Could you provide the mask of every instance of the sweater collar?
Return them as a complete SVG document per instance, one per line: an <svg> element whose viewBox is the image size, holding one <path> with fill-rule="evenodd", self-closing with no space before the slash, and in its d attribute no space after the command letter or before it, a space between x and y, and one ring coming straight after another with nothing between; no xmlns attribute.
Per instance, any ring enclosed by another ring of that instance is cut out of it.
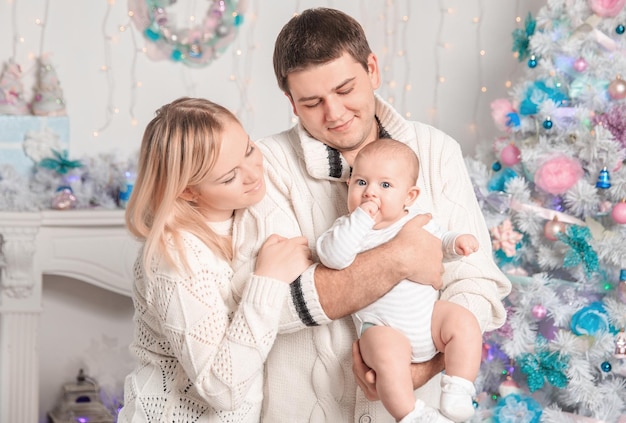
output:
<svg viewBox="0 0 626 423"><path fill-rule="evenodd" d="M319 179L346 182L350 176L351 169L343 155L333 148L324 144L310 136L299 122L297 128L298 134L303 152L303 157L308 173L314 178ZM402 142L408 142L411 138L412 133L410 124L379 96L375 95L376 108L375 117L378 124L379 132L379 137L393 138Z"/></svg>

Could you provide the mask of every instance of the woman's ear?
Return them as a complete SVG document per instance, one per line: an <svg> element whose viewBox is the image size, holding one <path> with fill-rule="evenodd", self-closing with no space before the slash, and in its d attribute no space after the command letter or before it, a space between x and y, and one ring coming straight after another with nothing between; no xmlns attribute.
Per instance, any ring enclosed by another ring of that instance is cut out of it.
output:
<svg viewBox="0 0 626 423"><path fill-rule="evenodd" d="M180 195L179 197L184 200L190 202L195 202L197 199L197 195L188 187L184 189L184 190Z"/></svg>

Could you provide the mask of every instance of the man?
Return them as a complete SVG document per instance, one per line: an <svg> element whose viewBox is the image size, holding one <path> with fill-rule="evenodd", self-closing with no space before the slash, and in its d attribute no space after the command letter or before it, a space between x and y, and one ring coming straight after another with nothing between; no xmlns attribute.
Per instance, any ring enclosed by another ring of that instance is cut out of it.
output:
<svg viewBox="0 0 626 423"><path fill-rule="evenodd" d="M381 81L377 58L371 51L361 25L345 13L333 9L315 8L293 17L279 33L274 50L274 67L279 86L287 96L299 121L293 128L257 142L266 159L268 193L261 203L238 216L235 226L235 285L241 285L242 276L251 272L260 241L275 232L287 237L305 235L313 248L318 237L341 215L347 212L347 185L352 161L361 148L380 137L395 138L416 150L421 163L419 186L422 193L417 202L423 209L428 209L445 229L473 233L481 243L481 250L466 259L446 265L441 297L466 307L475 314L483 331L495 329L504 323L505 313L501 300L510 292L510 283L493 262L489 235L467 173L458 143L440 131L427 125L407 121L374 93ZM388 243L359 255L351 266L341 271L327 269L319 264L312 265L291 286L291 296L284 305L280 333L267 361L263 411L263 422L393 422L377 399L372 374L368 373L359 356L355 330L350 314L376 300L403 278L436 286L441 283L441 244L421 227L429 220L418 216ZM438 378L431 378L444 369L440 356L425 365L412 365L414 384L417 388L432 379L415 394L425 401L423 421L447 421L442 416L433 417L439 396Z"/></svg>

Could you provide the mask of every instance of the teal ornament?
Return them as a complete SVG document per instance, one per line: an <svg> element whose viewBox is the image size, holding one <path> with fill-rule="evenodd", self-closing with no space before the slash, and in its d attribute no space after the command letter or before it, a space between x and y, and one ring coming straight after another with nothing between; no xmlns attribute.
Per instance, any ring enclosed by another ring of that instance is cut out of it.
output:
<svg viewBox="0 0 626 423"><path fill-rule="evenodd" d="M84 166L80 161L76 160L68 160L68 151L66 150L61 151L51 150L54 157L50 158L44 158L39 162L39 166L48 169L52 170L56 172L61 175L67 174L70 170Z"/></svg>
<svg viewBox="0 0 626 423"><path fill-rule="evenodd" d="M520 118L518 114L514 112L511 112L506 115L508 119L507 118L506 126L508 127L512 127L516 128L520 126L521 122Z"/></svg>
<svg viewBox="0 0 626 423"><path fill-rule="evenodd" d="M242 23L243 25L244 17L242 14L237 14L234 19L233 24L235 26L240 26Z"/></svg>
<svg viewBox="0 0 626 423"><path fill-rule="evenodd" d="M544 129L548 130L552 128L553 127L553 123L551 119L550 118L546 118L543 123L543 125Z"/></svg>
<svg viewBox="0 0 626 423"><path fill-rule="evenodd" d="M492 165L492 170L496 172L500 171L502 168L502 166L500 162L499 161L495 161Z"/></svg>
<svg viewBox="0 0 626 423"><path fill-rule="evenodd" d="M182 60L183 56L183 54L180 50L174 49L171 54L171 58L172 60L177 62Z"/></svg>
<svg viewBox="0 0 626 423"><path fill-rule="evenodd" d="M539 106L548 99L557 104L563 104L569 100L566 94L565 94L556 88L550 87L543 81L539 80L534 82L526 91L523 100L520 102L519 113L523 115L536 115L539 110Z"/></svg>
<svg viewBox="0 0 626 423"><path fill-rule="evenodd" d="M538 402L529 396L513 393L500 398L493 410L493 415L492 417L493 423L540 423L543 410Z"/></svg>
<svg viewBox="0 0 626 423"><path fill-rule="evenodd" d="M615 32L620 35L624 34L625 30L625 26L621 24L620 24L615 28Z"/></svg>
<svg viewBox="0 0 626 423"><path fill-rule="evenodd" d="M544 387L546 381L557 388L562 389L568 385L568 379L566 373L569 362L569 356L556 351L549 351L546 340L542 336L538 336L535 353L525 353L518 357L516 360L522 372L527 375L527 382L530 392L534 392Z"/></svg>
<svg viewBox="0 0 626 423"><path fill-rule="evenodd" d="M156 41L161 37L159 33L153 30L153 29L149 27L144 30L144 36L150 40L152 41Z"/></svg>
<svg viewBox="0 0 626 423"><path fill-rule="evenodd" d="M605 361L606 362L601 363L601 368L603 372L607 373L611 371L612 369L612 367L610 363Z"/></svg>
<svg viewBox="0 0 626 423"><path fill-rule="evenodd" d="M529 59L527 63L529 68L531 68L531 69L536 67L538 63L536 58L534 57L536 56L532 56L531 59Z"/></svg>
<svg viewBox="0 0 626 423"><path fill-rule="evenodd" d="M623 282L624 281L626 281L626 269L621 269L620 272L619 276L619 280Z"/></svg>
<svg viewBox="0 0 626 423"><path fill-rule="evenodd" d="M565 256L563 265L567 268L582 264L588 278L593 273L599 273L599 263L597 254L588 242L591 238L591 234L589 228L576 225L569 225L564 233L562 232L556 234L557 239L570 247Z"/></svg>
<svg viewBox="0 0 626 423"><path fill-rule="evenodd" d="M598 333L607 332L614 334L618 332L616 328L610 324L608 313L601 302L594 302L582 308L572 315L570 326L572 333L579 336L583 335L594 336Z"/></svg>
<svg viewBox="0 0 626 423"><path fill-rule="evenodd" d="M508 181L518 176L518 175L513 169L506 167L502 171L497 173L488 183L487 187L489 191L497 191L502 192L506 191L506 185Z"/></svg>
<svg viewBox="0 0 626 423"><path fill-rule="evenodd" d="M529 48L530 41L530 37L534 34L536 26L536 20L534 20L532 16L529 12L525 20L524 29L517 28L512 32L513 42L512 51L518 53L518 59L520 62L529 56L530 53Z"/></svg>
<svg viewBox="0 0 626 423"><path fill-rule="evenodd" d="M596 188L605 189L607 189L611 187L610 178L609 171L608 173L607 167L602 167L604 168L600 171L596 185Z"/></svg>

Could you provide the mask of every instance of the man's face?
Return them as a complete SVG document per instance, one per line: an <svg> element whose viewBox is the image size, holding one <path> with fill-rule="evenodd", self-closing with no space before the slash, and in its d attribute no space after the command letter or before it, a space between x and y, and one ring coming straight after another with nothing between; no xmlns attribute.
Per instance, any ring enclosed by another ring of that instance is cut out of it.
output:
<svg viewBox="0 0 626 423"><path fill-rule="evenodd" d="M378 131L375 119L375 106L374 91L380 86L380 75L376 57L372 53L368 60L368 72L348 54L344 53L340 58L324 64L289 74L288 79L291 94L289 98L294 112L310 135L323 143L340 151L350 165L358 152L363 146L377 138Z"/></svg>

